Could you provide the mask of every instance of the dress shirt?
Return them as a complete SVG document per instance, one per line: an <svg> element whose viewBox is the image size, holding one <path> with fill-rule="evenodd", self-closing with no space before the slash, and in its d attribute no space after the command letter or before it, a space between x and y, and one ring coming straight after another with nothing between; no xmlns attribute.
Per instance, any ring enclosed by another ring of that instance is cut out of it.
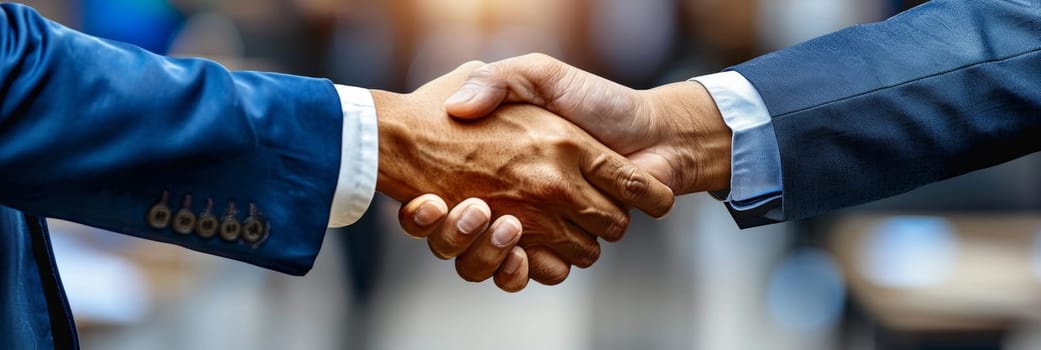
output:
<svg viewBox="0 0 1041 350"><path fill-rule="evenodd" d="M366 89L340 85L334 85L339 96L344 120L342 127L341 158L338 179L331 208L329 227L342 227L355 223L366 211L374 197L378 170L378 132L375 105L370 92Z"/></svg>
<svg viewBox="0 0 1041 350"><path fill-rule="evenodd" d="M733 130L731 173L731 185L729 194L716 197L726 200L734 210L743 212L756 209L764 205L782 199L782 175L779 150L770 114L764 101L752 84L738 72L727 71L698 77L692 79L705 87L713 98L725 122ZM774 213L767 213L767 217L780 216L781 205L777 205Z"/></svg>
<svg viewBox="0 0 1041 350"><path fill-rule="evenodd" d="M748 80L739 73L731 71L692 78L707 89L718 107L725 122L733 130L731 173L731 185L729 193L723 197L735 211L749 211L780 199L782 195L782 176L779 151L769 112L762 98ZM329 227L342 227L354 223L364 214L374 197L378 166L378 133L375 108L371 93L365 89L340 85L336 85L344 118L342 137L339 176L331 209Z"/></svg>

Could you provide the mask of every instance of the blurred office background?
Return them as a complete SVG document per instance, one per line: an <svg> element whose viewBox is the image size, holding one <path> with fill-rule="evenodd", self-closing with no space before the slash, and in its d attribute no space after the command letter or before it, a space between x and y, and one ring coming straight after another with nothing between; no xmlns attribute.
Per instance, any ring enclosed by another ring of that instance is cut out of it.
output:
<svg viewBox="0 0 1041 350"><path fill-rule="evenodd" d="M909 194L812 220L739 231L721 204L702 194L683 197L667 220L636 219L625 241L605 246L603 257L593 268L577 270L559 287L531 285L522 294L503 294L491 283L469 284L456 277L452 263L434 259L423 242L405 237L393 219L398 204L379 198L359 225L329 233L313 273L301 279L165 245L60 222L52 223L57 259L85 349L788 349L1041 349L1041 210L1041 158L1037 155L927 187ZM406 92L468 60L495 60L535 51L551 54L580 67L640 89L713 72L754 57L849 25L880 20L921 2L894 0L205 0L39 0L27 2L58 22L99 36L130 42L163 54L211 57L232 68L267 70L327 77L339 83Z"/></svg>

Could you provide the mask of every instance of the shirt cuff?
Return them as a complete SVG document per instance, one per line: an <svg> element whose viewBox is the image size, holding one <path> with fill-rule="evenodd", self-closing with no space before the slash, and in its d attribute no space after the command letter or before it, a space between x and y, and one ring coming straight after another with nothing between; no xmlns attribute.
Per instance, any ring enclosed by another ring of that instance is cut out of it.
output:
<svg viewBox="0 0 1041 350"><path fill-rule="evenodd" d="M341 104L343 115L341 153L341 158L338 179L332 204L328 227L342 227L355 223L366 211L374 197L378 170L378 132L375 105L370 92L365 89L340 85L335 85Z"/></svg>
<svg viewBox="0 0 1041 350"><path fill-rule="evenodd" d="M749 211L771 203L777 203L782 196L782 175L779 150L770 114L764 101L752 84L738 72L728 71L690 79L703 85L711 95L722 115L725 122L733 131L732 148L732 172L730 193L725 199L735 211Z"/></svg>

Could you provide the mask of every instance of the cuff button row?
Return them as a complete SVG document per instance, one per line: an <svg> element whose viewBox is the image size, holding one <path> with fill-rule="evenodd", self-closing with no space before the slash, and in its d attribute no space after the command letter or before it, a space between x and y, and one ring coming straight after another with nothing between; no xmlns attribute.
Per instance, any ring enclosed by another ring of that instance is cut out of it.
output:
<svg viewBox="0 0 1041 350"><path fill-rule="evenodd" d="M193 232L201 238L208 239L218 235L225 241L230 242L241 241L255 247L267 240L269 233L269 226L264 220L253 203L249 204L249 216L241 222L237 217L238 213L235 202L229 202L224 215L220 220L213 214L213 200L208 198L205 210L198 216L191 210L192 203L190 194L184 197L181 208L173 216L168 205L169 197L168 193L164 191L161 200L149 209L147 216L147 224L154 229L161 230L171 227L174 232L183 235L188 235Z"/></svg>

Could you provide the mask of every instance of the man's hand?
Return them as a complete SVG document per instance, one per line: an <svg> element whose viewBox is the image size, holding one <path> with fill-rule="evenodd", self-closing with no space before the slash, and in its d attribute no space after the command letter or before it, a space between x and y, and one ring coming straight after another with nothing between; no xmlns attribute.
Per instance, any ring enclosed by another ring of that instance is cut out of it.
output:
<svg viewBox="0 0 1041 350"><path fill-rule="evenodd" d="M491 238L477 242L464 239L455 241L456 247L450 246L446 249L465 252L456 259L457 273L465 279L476 281L481 280L470 276L481 271L495 270L494 281L499 288L508 292L516 292L525 288L529 279L529 259L526 250L515 245L522 232L522 226L516 218L505 214L488 227L487 232L491 232ZM447 204L439 196L427 194L415 199L403 206L399 212L399 221L405 232L416 238L428 237L428 242L457 236L461 222L476 223L482 227L490 221L491 213L483 201L471 198L458 205L449 214ZM562 261L550 252L544 252L539 264L551 266L542 268L566 271L570 265ZM466 210L471 206L475 206L478 210ZM501 254L508 254L503 258L499 259ZM442 253L435 252L439 257ZM438 249L431 245L431 249Z"/></svg>
<svg viewBox="0 0 1041 350"><path fill-rule="evenodd" d="M427 216L422 209L444 216L448 206L418 206L402 226L415 236L429 236L428 242L435 255L445 259L456 258L457 269L463 278L473 281L484 280L500 271L502 275L520 275L522 268L508 274L500 266L507 256L523 261L519 254L509 254L518 242L515 235L509 240L500 239L525 228L518 244L527 250L531 278L546 284L558 283L567 277L571 266L588 267L599 258L600 250L597 237L612 241L619 240L629 224L628 207L637 207L653 216L662 216L671 208L673 195L669 188L622 156L605 147L575 125L535 106L510 106L496 110L487 118L466 122L453 121L444 110L443 102L479 64L471 63L406 95L373 91L378 116L380 145L379 174L376 190L404 202L425 193L441 193L450 205L459 205L449 216L452 226L441 225L435 230L420 231L406 224ZM488 220L470 220L474 215L487 218L506 215L488 228ZM503 289L518 290L524 286L508 285ZM478 196L488 203L464 199Z"/></svg>
<svg viewBox="0 0 1041 350"><path fill-rule="evenodd" d="M707 91L697 82L683 82L665 85L651 90L634 90L571 66L543 54L530 54L485 65L474 70L461 89L446 101L445 107L449 114L462 119L477 119L485 116L504 103L523 103L537 105L573 122L614 150L629 157L633 162L670 186L677 195L705 191L715 191L729 188L731 133Z"/></svg>
<svg viewBox="0 0 1041 350"><path fill-rule="evenodd" d="M531 54L482 66L474 71L461 89L446 102L446 110L455 117L468 120L482 118L506 103L525 103L537 105L573 122L616 151L625 155L636 164L670 186L676 194L721 190L729 187L731 134L707 91L697 82L680 82L645 91L634 90L581 70L542 54ZM412 221L404 228L411 233L438 229L426 222L449 226L454 225L458 217L446 217L442 215ZM401 208L401 219L417 218L415 209L429 203L439 203L437 196L425 196ZM515 265L522 263L523 253L516 250L506 262ZM483 223L490 221L492 216L481 217Z"/></svg>

